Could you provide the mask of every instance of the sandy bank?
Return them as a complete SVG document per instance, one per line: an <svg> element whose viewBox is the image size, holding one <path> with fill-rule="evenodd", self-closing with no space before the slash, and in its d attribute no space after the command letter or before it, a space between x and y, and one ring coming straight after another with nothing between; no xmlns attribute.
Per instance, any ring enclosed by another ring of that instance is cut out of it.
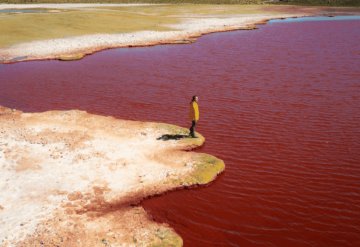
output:
<svg viewBox="0 0 360 247"><path fill-rule="evenodd" d="M110 117L94 115L81 111L52 111L40 113L25 113L0 106L0 246L122 246L147 245L182 246L182 240L168 225L154 223L142 208L135 203L145 197L183 186L208 183L225 168L222 161L210 155L184 151L203 144L205 138L184 138L177 140L167 139L173 135L187 135L187 130L176 126L158 123L149 123L121 120Z"/></svg>
<svg viewBox="0 0 360 247"><path fill-rule="evenodd" d="M79 11L73 16L71 10L55 14L48 17L43 13L38 14L32 13L34 19L40 15L48 20L50 26L46 26L46 21L41 20L37 26L29 26L35 30L31 34L42 31L40 38L34 36L29 42L17 43L8 47L0 47L0 63L7 63L21 61L43 59L55 59L68 60L81 59L84 55L110 48L140 46L147 46L160 44L187 43L195 41L197 37L207 33L243 29L255 29L257 24L262 24L271 19L328 14L334 15L350 9L330 8L271 6L264 7L254 6L214 6L174 5L143 7L135 6L131 7L127 5L115 8L104 5L92 5L84 4L73 8L87 7L87 11ZM21 19L24 15L29 16L29 14L9 14L5 17L10 19L15 28L25 22L30 23L31 19ZM99 22L95 22L88 26L76 26L78 22L85 19L76 19L82 14L89 21L99 18ZM29 40L26 29L18 32L22 40ZM35 8L56 8L52 5L37 4ZM69 18L74 20L66 24L70 29L66 29L61 23ZM43 39L51 34L55 37L62 36L62 38ZM19 38L15 37L3 42L8 44ZM55 7L67 10L68 4ZM55 26L59 29L55 33L51 31ZM108 25L115 20L119 22L115 25ZM349 10L354 12L359 11L358 9ZM16 17L20 22L14 21ZM103 29L109 30L102 33ZM27 9L32 5L26 5ZM61 36L61 32L67 33ZM92 6L93 10L89 12Z"/></svg>
<svg viewBox="0 0 360 247"><path fill-rule="evenodd" d="M86 8L107 7L112 7L133 6L148 6L153 4L140 3L136 3L130 4L132 3L122 4L117 4L95 3L51 3L45 4L47 3L37 4L5 4L1 3L0 5L0 9L32 9L36 8L55 9L69 9Z"/></svg>
<svg viewBox="0 0 360 247"><path fill-rule="evenodd" d="M195 41L197 37L207 33L240 29L250 29L255 28L254 24L263 22L270 19L285 17L290 17L293 15L274 15L268 16L261 15L257 16L250 16L236 17L224 19L220 18L214 18L208 19L204 18L183 20L183 23L170 26L180 31L143 31L130 33L114 34L94 34L68 38L37 41L15 45L9 48L0 49L0 62L5 63L28 60L47 59L55 59L68 60L79 59L86 55L102 50L112 48L125 47L148 46L160 44L183 43L187 43Z"/></svg>

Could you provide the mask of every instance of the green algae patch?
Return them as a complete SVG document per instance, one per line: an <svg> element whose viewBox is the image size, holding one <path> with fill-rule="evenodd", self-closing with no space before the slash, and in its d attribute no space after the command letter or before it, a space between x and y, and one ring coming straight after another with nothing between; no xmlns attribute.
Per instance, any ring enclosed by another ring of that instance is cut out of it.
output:
<svg viewBox="0 0 360 247"><path fill-rule="evenodd" d="M209 154L192 152L192 162L193 170L190 175L184 178L176 179L172 180L172 183L177 184L181 186L202 185L209 183L215 179L217 175L224 171L225 167L224 161L214 156ZM169 139L161 139L167 141L172 139L177 141L181 150L191 150L195 148L199 147L203 145L205 141L205 137L196 131L197 138L193 138L189 136L189 130L175 125L161 123L157 126L164 130L166 134L161 136ZM184 164L185 166L188 164Z"/></svg>
<svg viewBox="0 0 360 247"><path fill-rule="evenodd" d="M211 182L215 179L217 175L224 171L225 167L223 160L219 159L214 156L208 154L200 153L194 162L194 170L183 182L184 184L189 185L203 185Z"/></svg>
<svg viewBox="0 0 360 247"><path fill-rule="evenodd" d="M155 236L157 238L155 239L146 246L153 247L178 247L183 246L183 241L181 237L172 230L165 228L160 228L155 232Z"/></svg>

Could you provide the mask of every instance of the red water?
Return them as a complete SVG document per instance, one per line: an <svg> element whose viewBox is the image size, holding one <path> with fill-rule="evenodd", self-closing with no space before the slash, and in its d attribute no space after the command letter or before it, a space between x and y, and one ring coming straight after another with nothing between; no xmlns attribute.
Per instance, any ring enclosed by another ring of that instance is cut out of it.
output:
<svg viewBox="0 0 360 247"><path fill-rule="evenodd" d="M330 21L268 24L255 31L240 31L207 35L192 44L109 50L89 56L80 61L68 62L51 61L29 62L0 66L0 104L26 111L42 111L52 109L71 109L75 108L126 119L161 121L185 126L189 126L187 119L188 102L193 94L199 94L201 117L198 130L207 137L207 143L200 151L213 154L225 160L227 170L211 185L203 188L178 191L148 200L143 203L146 209L157 221L169 223L184 238L185 246L360 246L360 21L348 21Z"/></svg>

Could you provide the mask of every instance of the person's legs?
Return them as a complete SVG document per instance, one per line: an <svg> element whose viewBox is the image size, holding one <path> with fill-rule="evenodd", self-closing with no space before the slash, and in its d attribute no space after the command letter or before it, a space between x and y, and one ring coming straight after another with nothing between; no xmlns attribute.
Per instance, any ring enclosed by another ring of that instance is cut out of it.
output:
<svg viewBox="0 0 360 247"><path fill-rule="evenodd" d="M190 130L190 135L191 137L195 137L195 133L196 121L195 122L193 119L192 124L189 130Z"/></svg>

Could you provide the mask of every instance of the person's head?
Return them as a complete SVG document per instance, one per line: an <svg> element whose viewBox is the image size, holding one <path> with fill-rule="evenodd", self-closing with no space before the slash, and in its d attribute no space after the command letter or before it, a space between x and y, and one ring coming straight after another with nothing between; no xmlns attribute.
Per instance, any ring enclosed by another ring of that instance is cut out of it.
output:
<svg viewBox="0 0 360 247"><path fill-rule="evenodd" d="M192 103L193 101L198 102L199 99L197 95L194 95L192 98Z"/></svg>

